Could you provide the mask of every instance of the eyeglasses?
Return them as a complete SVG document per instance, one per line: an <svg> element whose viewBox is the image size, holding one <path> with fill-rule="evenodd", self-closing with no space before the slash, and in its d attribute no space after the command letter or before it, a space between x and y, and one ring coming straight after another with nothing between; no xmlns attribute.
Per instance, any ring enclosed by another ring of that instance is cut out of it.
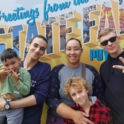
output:
<svg viewBox="0 0 124 124"><path fill-rule="evenodd" d="M117 36L116 36L109 38L109 39L104 41L100 43L103 47L104 46L108 45L109 40L111 43L112 43L116 41Z"/></svg>

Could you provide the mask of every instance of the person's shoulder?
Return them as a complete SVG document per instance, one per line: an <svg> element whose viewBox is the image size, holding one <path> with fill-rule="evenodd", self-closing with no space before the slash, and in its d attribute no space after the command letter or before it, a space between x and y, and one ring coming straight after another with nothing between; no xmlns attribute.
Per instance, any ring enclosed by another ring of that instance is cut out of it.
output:
<svg viewBox="0 0 124 124"><path fill-rule="evenodd" d="M46 62L44 62L38 61L38 64L44 66L44 65L49 66L51 66Z"/></svg>
<svg viewBox="0 0 124 124"><path fill-rule="evenodd" d="M106 65L109 61L110 60L106 60L100 65L102 66Z"/></svg>
<svg viewBox="0 0 124 124"><path fill-rule="evenodd" d="M43 62L39 61L38 64L39 67L50 68L50 64L46 63L48 62Z"/></svg>
<svg viewBox="0 0 124 124"><path fill-rule="evenodd" d="M101 64L100 69L100 70L105 69L106 69L107 66L108 68L109 64L109 60L106 60Z"/></svg>
<svg viewBox="0 0 124 124"><path fill-rule="evenodd" d="M19 70L19 72L28 72L25 68L21 67Z"/></svg>
<svg viewBox="0 0 124 124"><path fill-rule="evenodd" d="M98 71L95 69L96 68L91 65L85 64L85 67L91 71L92 73L96 73Z"/></svg>
<svg viewBox="0 0 124 124"><path fill-rule="evenodd" d="M86 68L91 69L89 70L96 69L91 65L85 64Z"/></svg>
<svg viewBox="0 0 124 124"><path fill-rule="evenodd" d="M22 67L21 67L19 71L20 74L26 74L30 75L30 74L27 70Z"/></svg>
<svg viewBox="0 0 124 124"><path fill-rule="evenodd" d="M52 70L58 70L58 71L65 66L64 64L60 64L55 66L54 66Z"/></svg>

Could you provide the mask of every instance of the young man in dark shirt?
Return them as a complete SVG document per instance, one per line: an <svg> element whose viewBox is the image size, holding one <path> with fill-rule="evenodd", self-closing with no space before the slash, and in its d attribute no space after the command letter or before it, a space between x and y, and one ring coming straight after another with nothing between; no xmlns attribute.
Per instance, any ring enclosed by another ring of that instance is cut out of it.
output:
<svg viewBox="0 0 124 124"><path fill-rule="evenodd" d="M44 103L47 97L48 93L49 84L50 80L50 73L51 75L50 69L50 65L44 62L40 62L39 59L42 55L43 56L47 47L47 40L44 36L38 35L34 37L33 37L28 45L28 52L24 60L24 61L21 62L20 66L25 68L30 73L31 77L31 88L30 92L27 97L21 99L16 101L13 101L9 102L10 106L10 110L12 108L20 108L24 107L24 115L22 124L40 124L42 111L43 107L43 103ZM5 109L4 107L6 103L4 99L0 98L0 110L4 110Z"/></svg>
<svg viewBox="0 0 124 124"><path fill-rule="evenodd" d="M118 58L123 57L124 57L124 52L120 45L120 39L113 30L106 28L108 29L101 30L101 32L99 34L99 38L101 47L109 53L108 60L102 63L100 70L100 74L103 82L104 83L104 87L105 101L106 105L110 108L112 113L113 119L114 124L123 124L124 122L124 75L121 70L114 68L114 65L124 65L122 61Z"/></svg>

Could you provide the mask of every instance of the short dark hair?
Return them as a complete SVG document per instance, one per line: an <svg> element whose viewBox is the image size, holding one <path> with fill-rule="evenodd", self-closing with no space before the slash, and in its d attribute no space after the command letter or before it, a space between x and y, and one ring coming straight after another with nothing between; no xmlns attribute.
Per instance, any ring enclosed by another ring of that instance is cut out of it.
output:
<svg viewBox="0 0 124 124"><path fill-rule="evenodd" d="M76 40L79 44L82 49L82 45L80 40L76 38L71 38L66 42L65 47L66 47L68 42L72 40Z"/></svg>
<svg viewBox="0 0 124 124"><path fill-rule="evenodd" d="M41 35L37 35L35 36L31 39L29 43L31 44L35 38L39 38L43 39L46 43L48 43L47 39L43 36Z"/></svg>
<svg viewBox="0 0 124 124"><path fill-rule="evenodd" d="M10 59L15 57L18 58L19 58L16 52L12 49L10 48L8 48L4 50L1 55L1 60L2 62L7 60L5 59Z"/></svg>

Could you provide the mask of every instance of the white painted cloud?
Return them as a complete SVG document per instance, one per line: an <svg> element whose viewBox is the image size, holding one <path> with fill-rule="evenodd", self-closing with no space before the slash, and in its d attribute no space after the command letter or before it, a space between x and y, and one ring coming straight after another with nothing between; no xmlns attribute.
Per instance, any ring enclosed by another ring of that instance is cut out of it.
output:
<svg viewBox="0 0 124 124"><path fill-rule="evenodd" d="M43 18L43 4L37 4L39 5L35 5L33 9L38 8L39 12L39 17L35 20L42 22Z"/></svg>
<svg viewBox="0 0 124 124"><path fill-rule="evenodd" d="M29 1L19 0L0 0L0 9L1 13L5 13L5 15L8 15L8 13L12 14L17 7L22 7L26 10L21 11L24 12L27 10L30 11L30 9L33 9L38 8L39 12L38 22L39 21L41 21L43 17L42 18L43 14L43 1L39 0L35 0L35 3L34 1L30 1L29 3ZM5 24L11 26L22 24L26 24L26 22L28 19L28 18L26 19L14 21L9 22L5 22L3 18L1 18L0 23L4 25Z"/></svg>

